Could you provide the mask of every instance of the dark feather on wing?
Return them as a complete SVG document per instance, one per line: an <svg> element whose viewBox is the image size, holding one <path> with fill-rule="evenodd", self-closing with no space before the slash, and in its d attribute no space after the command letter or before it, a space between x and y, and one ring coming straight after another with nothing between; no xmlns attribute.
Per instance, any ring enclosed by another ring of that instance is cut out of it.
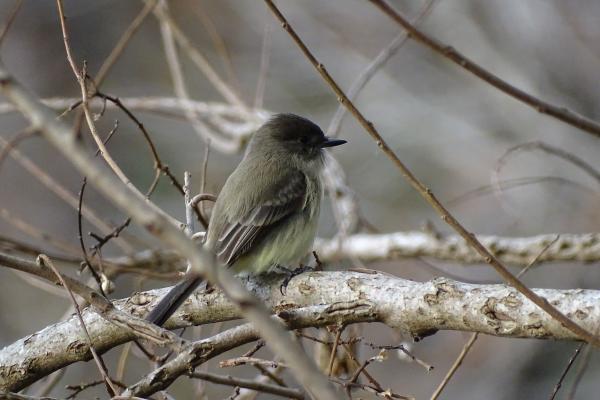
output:
<svg viewBox="0 0 600 400"><path fill-rule="evenodd" d="M223 227L217 243L217 254L220 260L229 266L233 265L238 259L260 243L263 238L278 224L284 222L286 218L302 210L305 206L307 186L306 179L303 173L295 170L293 173L284 177L279 185L275 185L267 201L249 210L246 214L235 220L229 222Z"/></svg>

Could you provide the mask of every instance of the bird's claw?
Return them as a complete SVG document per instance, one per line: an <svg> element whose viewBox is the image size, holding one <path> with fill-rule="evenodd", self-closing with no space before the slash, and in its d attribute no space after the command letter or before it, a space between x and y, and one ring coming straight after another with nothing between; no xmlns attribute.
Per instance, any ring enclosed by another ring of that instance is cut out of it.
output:
<svg viewBox="0 0 600 400"><path fill-rule="evenodd" d="M282 296L286 296L286 290L288 285L293 278L303 273L315 271L314 267L306 265L307 266L303 265L293 270L277 265L279 266L275 267L286 275L282 282L280 286L280 292Z"/></svg>

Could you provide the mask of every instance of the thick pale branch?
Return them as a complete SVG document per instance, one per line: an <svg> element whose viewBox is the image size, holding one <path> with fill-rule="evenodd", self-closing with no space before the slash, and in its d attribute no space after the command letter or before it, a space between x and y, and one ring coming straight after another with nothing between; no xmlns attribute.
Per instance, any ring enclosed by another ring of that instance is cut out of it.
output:
<svg viewBox="0 0 600 400"><path fill-rule="evenodd" d="M420 338L439 330L461 330L507 337L577 340L576 336L514 289L505 285L472 285L441 278L422 283L410 281L379 273L335 272L312 272L295 277L290 283L284 297L280 293L281 276L271 275L250 279L246 286L279 316L279 320L289 322L292 327L301 327L364 322L381 322L414 338ZM72 317L19 340L0 351L0 390L17 390L69 364L90 359L88 343L82 335L76 318ZM187 326L241 318L240 311L222 293L217 291L210 293L196 292L165 325L171 329ZM600 322L600 291L576 289L572 290L534 289L536 294L543 297L565 314L586 329L593 331ZM89 308L82 313L97 352L102 353L133 338L131 331L111 324ZM116 307L135 316L143 316L169 288L134 295L130 298L114 302ZM245 333L238 332L234 341L210 343L224 351L258 338L256 331L246 324ZM180 364L167 364L166 368L173 379L185 372ZM139 381L140 389L130 388L137 394L152 390ZM208 359L204 356L194 359L196 365ZM212 358L221 352L210 352Z"/></svg>
<svg viewBox="0 0 600 400"><path fill-rule="evenodd" d="M483 259L458 235L450 235L438 237L433 234L419 231L407 231L382 234L357 234L342 238L325 239L320 237L315 244L315 249L321 261L332 264L341 259L359 259L367 262L390 261L414 257L430 257L442 260L463 263L484 263ZM503 262L524 267L542 252L536 264L547 262L600 262L600 233L588 233L586 234L549 234L526 237L507 237L483 235L476 235L486 248ZM134 255L110 259L111 266L128 270L147 270L167 272L185 269L185 261L172 251L146 251ZM555 240L543 253L543 249Z"/></svg>
<svg viewBox="0 0 600 400"><path fill-rule="evenodd" d="M408 257L431 257L443 260L465 263L484 263L484 259L467 244L463 238L457 235L450 235L438 237L430 233L415 231L381 234L355 234L340 240L318 239L315 247L321 260L328 261L344 258L355 258L367 261L395 260ZM479 241L502 262L525 267L547 246L554 241L543 253L537 263L557 261L591 262L600 260L600 233L588 233L586 234L548 234L526 237L507 237L484 235L476 235Z"/></svg>

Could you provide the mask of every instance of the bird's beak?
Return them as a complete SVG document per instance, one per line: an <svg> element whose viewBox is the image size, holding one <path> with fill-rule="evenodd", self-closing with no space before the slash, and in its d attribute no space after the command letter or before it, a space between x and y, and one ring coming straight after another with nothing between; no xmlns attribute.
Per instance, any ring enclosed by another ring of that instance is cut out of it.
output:
<svg viewBox="0 0 600 400"><path fill-rule="evenodd" d="M326 137L326 140L320 144L320 146L321 148L338 146L343 144L347 143L347 141L340 139L331 139Z"/></svg>

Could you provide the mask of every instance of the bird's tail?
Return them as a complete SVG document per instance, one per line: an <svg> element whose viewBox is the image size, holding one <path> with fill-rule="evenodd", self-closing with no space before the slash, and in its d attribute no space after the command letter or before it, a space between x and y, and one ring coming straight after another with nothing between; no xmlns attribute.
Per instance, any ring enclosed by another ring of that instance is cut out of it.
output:
<svg viewBox="0 0 600 400"><path fill-rule="evenodd" d="M146 320L160 326L162 326L168 319L192 293L202 281L201 277L191 275L186 277L169 291L151 311L146 317Z"/></svg>

